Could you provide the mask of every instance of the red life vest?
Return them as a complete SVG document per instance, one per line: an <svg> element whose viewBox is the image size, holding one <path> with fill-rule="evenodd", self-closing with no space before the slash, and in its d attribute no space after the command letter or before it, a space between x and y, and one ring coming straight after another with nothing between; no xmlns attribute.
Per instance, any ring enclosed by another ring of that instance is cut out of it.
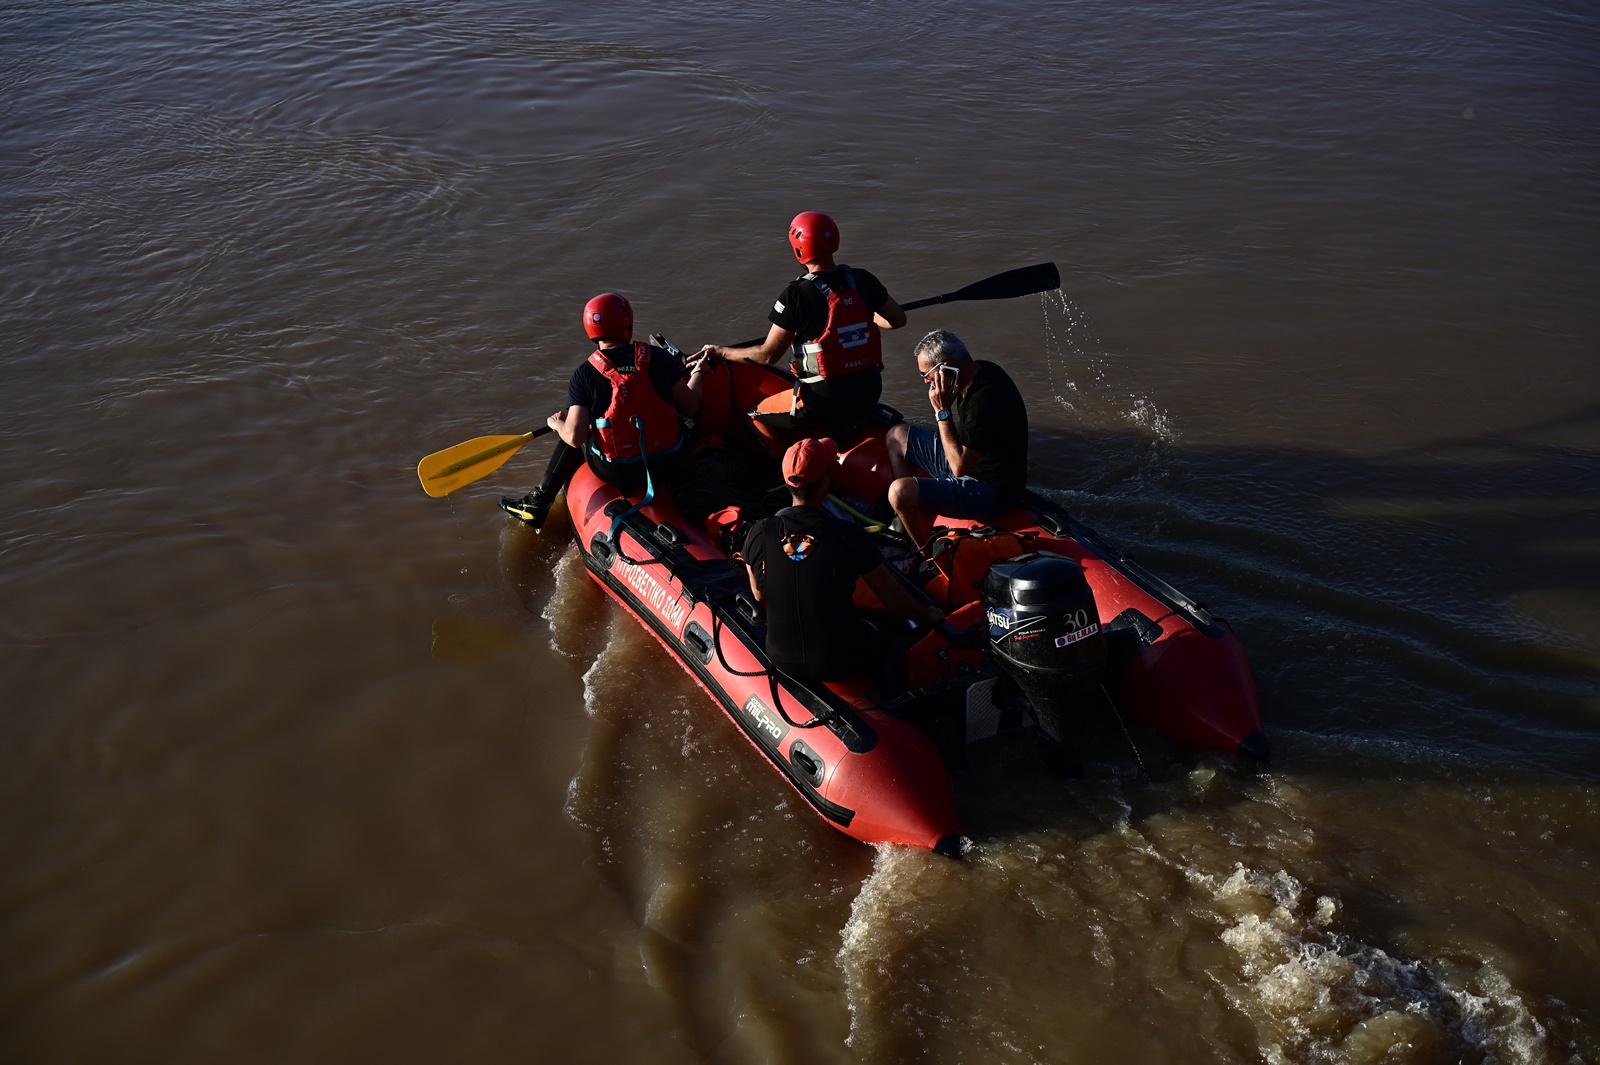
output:
<svg viewBox="0 0 1600 1065"><path fill-rule="evenodd" d="M612 387L611 401L606 410L593 420L592 448L609 461L635 460L674 449L681 439L677 410L655 390L649 376L650 348L648 344L634 341L634 365L615 365L604 350L596 350L588 359L590 365L603 375ZM610 349L615 356L625 356L626 348ZM644 447L643 456L640 447L642 437Z"/></svg>
<svg viewBox="0 0 1600 1065"><path fill-rule="evenodd" d="M881 331L856 288L854 274L850 267L842 265L846 287L842 290L833 290L814 272L801 279L810 282L826 300L828 315L827 322L821 334L809 342L796 342L791 371L801 380L846 376L876 369L882 366Z"/></svg>

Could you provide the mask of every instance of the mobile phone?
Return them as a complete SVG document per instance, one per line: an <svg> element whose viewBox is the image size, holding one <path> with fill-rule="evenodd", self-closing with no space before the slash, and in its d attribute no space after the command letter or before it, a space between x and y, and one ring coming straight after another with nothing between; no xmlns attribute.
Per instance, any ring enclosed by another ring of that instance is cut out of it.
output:
<svg viewBox="0 0 1600 1065"><path fill-rule="evenodd" d="M939 366L938 369L941 377L953 386L959 374L959 369L951 365L945 364Z"/></svg>

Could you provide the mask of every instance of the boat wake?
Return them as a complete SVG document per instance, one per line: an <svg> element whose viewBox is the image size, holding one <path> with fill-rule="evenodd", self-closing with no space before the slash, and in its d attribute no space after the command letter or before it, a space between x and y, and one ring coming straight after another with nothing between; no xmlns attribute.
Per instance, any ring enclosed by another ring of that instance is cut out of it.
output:
<svg viewBox="0 0 1600 1065"><path fill-rule="evenodd" d="M1058 827L980 838L967 862L953 863L911 848L882 846L852 908L837 959L847 987L851 1051L867 1060L1061 1061L1066 1060L1261 1060L1276 1065L1464 1062L1533 1065L1550 1061L1551 1036L1492 952L1415 943L1417 956L1374 943L1335 891L1313 882L1317 838L1292 808L1296 787L1268 776L1244 782L1203 763L1155 785L1113 777L1054 792L1065 811ZM1025 804L1051 786L1012 763L1002 773ZM1165 1000L1184 1025L1166 1025L1138 1004ZM941 1044L963 1046L970 1058L936 1051ZM1118 1046L1094 1044L1109 1031L1121 1032Z"/></svg>
<svg viewBox="0 0 1600 1065"><path fill-rule="evenodd" d="M857 845L816 824L709 713L703 693L674 670L649 637L594 586L574 551L552 565L553 589L543 609L555 646L584 677L585 705L594 722L582 768L569 787L567 814L594 838L598 870L640 923L616 958L669 999L690 1047L738 1046L758 1056L799 1041L826 1059L841 1043L855 1060L1029 1062L1070 1060L1265 1061L1278 1065L1465 1062L1540 1065L1565 1041L1542 1020L1560 1005L1532 999L1492 949L1389 932L1380 892L1344 883L1338 841L1328 838L1322 785L1278 773L1241 777L1222 754L1178 761L1151 781L1109 733L1084 779L1047 774L1027 736L998 738L974 749L958 785L975 845L961 862L909 846L880 845L853 861ZM1134 739L1151 765L1173 756L1142 733ZM1185 1024L1164 1024L1146 1005L1159 999Z"/></svg>
<svg viewBox="0 0 1600 1065"><path fill-rule="evenodd" d="M1343 911L1336 894L1314 892L1283 870L1269 873L1240 866L1214 889L1216 914L1233 922L1220 931L1220 940L1232 949L1237 964L1230 973L1215 975L1219 987L1239 1013L1257 1025L1264 1059L1271 1063L1292 1063L1465 1060L1519 1063L1545 1062L1545 1032L1505 974L1489 960L1405 959L1337 930Z"/></svg>
<svg viewBox="0 0 1600 1065"><path fill-rule="evenodd" d="M966 834L977 841L963 861L889 844L866 851L815 820L795 793L782 786L654 638L597 587L577 550L534 569L529 585L554 581L544 610L555 646L583 676L592 735L568 795L567 815L595 839L597 870L640 923L636 949L649 983L674 1002L686 1044L700 1051L738 1047L743 1059L773 1058L778 1048L808 1045L826 1060L843 1044L858 1061L1268 1061L1275 1065L1551 1062L1570 1013L1485 945L1428 939L1426 916L1390 914L1389 880L1356 879L1348 854L1383 851L1353 832L1344 758L1320 759L1325 780L1305 773L1239 776L1223 754L1188 757L1153 781L1140 767L1180 756L1106 718L1087 777L1063 778L1046 772L1030 736L985 741L956 782ZM1420 780L1380 773L1413 800Z"/></svg>

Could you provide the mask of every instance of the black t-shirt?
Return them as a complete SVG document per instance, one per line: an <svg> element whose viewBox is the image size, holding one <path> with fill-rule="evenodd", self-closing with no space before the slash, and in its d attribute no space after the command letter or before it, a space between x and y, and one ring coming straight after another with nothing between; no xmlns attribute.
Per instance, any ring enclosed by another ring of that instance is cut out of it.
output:
<svg viewBox="0 0 1600 1065"><path fill-rule="evenodd" d="M610 381L590 364L586 358L570 378L568 388L568 406L585 406L595 418L602 417L611 403L613 389ZM671 404L673 390L677 382L685 377L687 372L683 365L666 350L651 345L648 373L655 390L662 398ZM611 350L632 361L633 354L631 346Z"/></svg>
<svg viewBox="0 0 1600 1065"><path fill-rule="evenodd" d="M826 300L817 288L802 277L790 282L778 299L769 315L769 320L780 327L797 333L801 342L813 341L826 327L828 316ZM872 274L864 269L852 267L857 291L869 312L876 312L888 302L889 295L884 285ZM843 291L846 285L845 268L841 267L817 275L831 290Z"/></svg>
<svg viewBox="0 0 1600 1065"><path fill-rule="evenodd" d="M977 373L969 389L953 401L951 419L959 443L978 452L980 457L969 473L973 476L995 487L1003 504L1014 505L1020 501L1027 477L1028 425L1025 403L1010 376L996 363L976 360Z"/></svg>
<svg viewBox="0 0 1600 1065"><path fill-rule="evenodd" d="M862 639L851 598L858 577L884 564L878 548L860 527L834 517L820 507L790 507L751 526L741 551L763 594L767 617L766 652L776 667L802 679L838 679L862 670Z"/></svg>

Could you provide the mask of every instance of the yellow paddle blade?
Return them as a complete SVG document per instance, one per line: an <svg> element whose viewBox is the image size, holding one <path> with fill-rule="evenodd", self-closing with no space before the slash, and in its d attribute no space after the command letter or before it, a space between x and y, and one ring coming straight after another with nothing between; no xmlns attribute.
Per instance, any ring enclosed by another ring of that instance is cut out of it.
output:
<svg viewBox="0 0 1600 1065"><path fill-rule="evenodd" d="M440 497L487 475L500 467L525 444L536 436L549 431L547 427L541 430L517 435L479 437L426 456L418 463L417 472L424 491L431 497Z"/></svg>

